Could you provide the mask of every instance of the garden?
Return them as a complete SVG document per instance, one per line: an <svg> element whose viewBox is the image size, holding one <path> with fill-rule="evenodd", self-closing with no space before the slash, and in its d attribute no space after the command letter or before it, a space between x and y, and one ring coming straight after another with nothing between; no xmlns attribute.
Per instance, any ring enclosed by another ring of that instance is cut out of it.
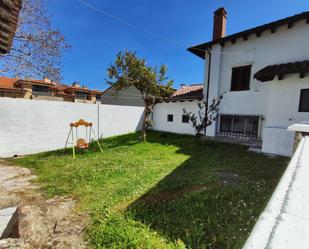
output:
<svg viewBox="0 0 309 249"><path fill-rule="evenodd" d="M100 140L103 153L94 142L87 150L76 151L76 159L72 159L72 154L70 149L42 153L9 160L11 163L29 168L38 176L37 181L46 197L63 196L74 196L78 204L76 211L90 215L89 223L84 233L85 239L95 248L217 248L242 248L255 223L268 201L287 165L289 160L283 157L272 157L247 151L247 146L236 145L206 140L197 140L193 136L154 132L149 132L146 142L139 142L139 134L135 133Z"/></svg>

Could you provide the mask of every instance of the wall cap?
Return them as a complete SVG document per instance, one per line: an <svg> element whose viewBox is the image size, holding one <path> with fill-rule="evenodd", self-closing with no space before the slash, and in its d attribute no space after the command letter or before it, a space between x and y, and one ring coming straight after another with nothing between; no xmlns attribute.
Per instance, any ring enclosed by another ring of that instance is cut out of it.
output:
<svg viewBox="0 0 309 249"><path fill-rule="evenodd" d="M301 132L309 132L309 123L304 123L300 124L295 124L288 127L288 130L292 131Z"/></svg>

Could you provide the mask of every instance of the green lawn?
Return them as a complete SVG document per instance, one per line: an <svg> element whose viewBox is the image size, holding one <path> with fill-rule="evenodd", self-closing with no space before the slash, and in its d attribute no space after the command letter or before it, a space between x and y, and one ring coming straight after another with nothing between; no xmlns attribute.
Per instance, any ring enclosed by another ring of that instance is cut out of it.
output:
<svg viewBox="0 0 309 249"><path fill-rule="evenodd" d="M190 136L151 132L146 143L138 143L138 134L132 134L101 140L104 153L100 153L95 144L87 151L79 151L75 160L71 159L71 151L58 151L43 153L10 160L15 164L31 168L37 176L43 192L49 197L56 195L74 195L78 200L80 211L89 213L92 218L85 235L94 248L156 248L215 248L219 249L230 248L241 248L259 215L265 206L280 178L288 162L288 158L269 158L263 155L246 152L247 147L208 141L195 141L194 137ZM238 174L239 179L227 185L218 177L218 172Z"/></svg>

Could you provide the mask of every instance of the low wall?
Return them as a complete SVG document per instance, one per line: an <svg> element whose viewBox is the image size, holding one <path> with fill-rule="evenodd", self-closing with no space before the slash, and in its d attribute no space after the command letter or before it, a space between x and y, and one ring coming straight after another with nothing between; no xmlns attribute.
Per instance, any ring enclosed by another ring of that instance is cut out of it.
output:
<svg viewBox="0 0 309 249"><path fill-rule="evenodd" d="M144 108L140 107L109 105L62 102L53 101L4 98L0 98L0 157L8 157L16 155L23 155L63 148L70 128L69 123L82 119L93 123L95 132L100 138L124 134L140 130ZM78 137L85 137L85 128L81 127L78 131Z"/></svg>
<svg viewBox="0 0 309 249"><path fill-rule="evenodd" d="M287 130L287 127L265 127L263 134L263 138L262 151L266 153L276 154L284 156L292 156L293 152L294 136L295 132Z"/></svg>
<svg viewBox="0 0 309 249"><path fill-rule="evenodd" d="M269 202L263 213L260 216L243 249L277 249L308 248L309 240L309 230L308 223L309 217L308 213L309 207L309 190L308 186L309 170L308 163L309 165L309 137L304 137L299 144L287 168Z"/></svg>

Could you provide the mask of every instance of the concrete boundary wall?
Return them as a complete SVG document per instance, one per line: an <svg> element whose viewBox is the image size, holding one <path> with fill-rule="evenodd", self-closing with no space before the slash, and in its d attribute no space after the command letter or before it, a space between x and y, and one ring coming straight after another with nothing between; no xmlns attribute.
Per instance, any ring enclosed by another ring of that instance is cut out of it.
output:
<svg viewBox="0 0 309 249"><path fill-rule="evenodd" d="M34 100L7 98L0 98L0 157L10 157L16 155L24 155L63 148L70 128L69 124L80 119L84 119L94 124L94 129L96 133L100 138L114 136L134 132L140 129L144 107L109 105L62 102L39 100ZM78 131L78 137L85 137L85 130L82 126Z"/></svg>
<svg viewBox="0 0 309 249"><path fill-rule="evenodd" d="M303 249L308 248L309 242L309 228L308 223L309 217L308 213L309 209L309 190L308 186L309 168L309 137L304 137L301 141L288 166L268 204L264 211L260 216L243 249L293 249L291 248Z"/></svg>

